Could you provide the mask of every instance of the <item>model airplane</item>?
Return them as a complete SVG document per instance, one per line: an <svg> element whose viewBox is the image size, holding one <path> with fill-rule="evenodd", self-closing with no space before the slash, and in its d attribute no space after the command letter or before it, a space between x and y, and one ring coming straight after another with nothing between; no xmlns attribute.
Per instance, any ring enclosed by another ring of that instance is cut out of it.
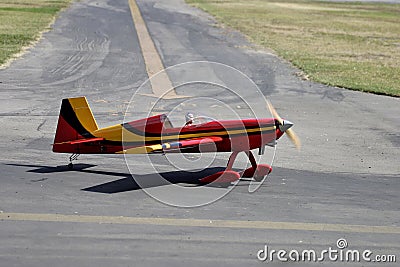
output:
<svg viewBox="0 0 400 267"><path fill-rule="evenodd" d="M294 124L281 118L269 102L268 104L274 118L217 121L213 120L195 124L193 116L187 116L187 123L182 127L174 128L165 114L158 115L130 122L99 129L91 110L85 97L63 99L53 146L53 152L66 153L71 153L69 168L73 168L72 161L76 159L79 154L136 154L169 153L175 152L186 153L221 152L232 152L225 170L200 179L201 183L209 183L213 182L226 183L237 181L240 177L253 178L257 181L261 180L273 170L268 164L257 164L254 156L251 150L258 148L259 154L263 154L266 145L274 146L276 140L286 133L296 146L300 148L300 142L291 128ZM245 152L252 166L240 173L232 169L233 164L239 152Z"/></svg>

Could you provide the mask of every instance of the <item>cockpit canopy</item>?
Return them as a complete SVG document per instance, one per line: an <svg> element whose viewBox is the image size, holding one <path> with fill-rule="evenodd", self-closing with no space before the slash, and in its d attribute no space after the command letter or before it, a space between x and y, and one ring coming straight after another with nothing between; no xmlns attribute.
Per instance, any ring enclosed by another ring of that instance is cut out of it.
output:
<svg viewBox="0 0 400 267"><path fill-rule="evenodd" d="M135 130L148 133L148 132L159 133L163 131L165 129L173 128L172 124L168 118L166 114L159 114L161 115L157 115L142 119L126 123L124 125L125 128L135 129Z"/></svg>

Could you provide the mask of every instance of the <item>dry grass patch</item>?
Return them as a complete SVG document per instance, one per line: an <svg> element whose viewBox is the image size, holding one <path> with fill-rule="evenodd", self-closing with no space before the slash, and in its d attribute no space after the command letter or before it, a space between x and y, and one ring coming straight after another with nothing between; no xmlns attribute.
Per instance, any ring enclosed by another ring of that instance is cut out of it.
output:
<svg viewBox="0 0 400 267"><path fill-rule="evenodd" d="M40 37L41 32L47 29L58 12L72 1L70 0L0 0L0 66L4 65L11 59L20 53L23 49L27 47Z"/></svg>
<svg viewBox="0 0 400 267"><path fill-rule="evenodd" d="M186 0L187 2L199 7L215 16L220 22L237 29L245 34L253 41L261 45L275 50L277 54L288 60L301 69L313 80L335 86L395 96L400 96L400 4L387 4L344 2L334 2L303 0L294 1L288 0L276 1L254 0Z"/></svg>

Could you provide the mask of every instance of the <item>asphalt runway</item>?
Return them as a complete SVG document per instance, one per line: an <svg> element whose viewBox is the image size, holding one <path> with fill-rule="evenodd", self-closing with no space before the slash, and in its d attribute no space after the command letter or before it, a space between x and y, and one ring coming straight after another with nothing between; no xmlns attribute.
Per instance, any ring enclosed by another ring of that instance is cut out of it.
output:
<svg viewBox="0 0 400 267"><path fill-rule="evenodd" d="M176 88L176 95L190 97L165 99L157 102L151 87L141 85L147 80L148 70L133 22L128 0L83 0L76 2L59 16L52 28L34 48L0 72L0 128L2 156L0 160L0 266L258 266L262 265L297 266L380 266L376 263L335 261L327 258L323 262L259 261L256 254L267 245L271 249L322 251L330 247L337 249L337 239L345 238L351 250L371 250L374 255L396 255L398 262L400 255L400 170L399 159L400 99L368 94L330 87L299 79L297 70L268 51L263 51L247 42L245 38L233 30L217 27L212 17L179 1L141 0L137 3L163 65L167 67L190 61L210 61L226 64L244 73L256 83L263 94L270 99L282 116L291 120L303 143L302 152L297 152L286 137L279 141L273 165L274 171L255 193L249 193L249 181L242 181L227 194L212 203L193 208L176 207L163 203L163 199L170 200L175 184L196 188L196 179L225 165L228 155L217 155L212 168L198 172L191 170L198 168L185 161L183 171L176 171L165 156L157 156L149 159L171 184L150 183L144 191L132 178L129 169L143 180L151 180L155 172L144 155L130 157L128 169L123 156L81 155L73 170L67 169L68 155L51 153L51 149L62 97L87 96L99 126L104 127L123 121L127 108L132 119L144 117L149 113L176 111L172 114L175 123L183 123L187 109L221 118L228 118L234 114L222 105L227 103L240 117L247 114L240 101L219 87L190 85ZM215 65L196 63L186 72L181 69L169 73L172 82L207 78L222 81L250 103L256 112L266 112L265 107L254 92L242 86L242 79ZM173 196L184 203L202 199L194 193ZM208 188L213 193L226 192L227 188ZM144 93L134 97L132 106L128 106L133 95L138 89ZM149 195L162 194L158 200ZM398 266L386 262L383 266Z"/></svg>

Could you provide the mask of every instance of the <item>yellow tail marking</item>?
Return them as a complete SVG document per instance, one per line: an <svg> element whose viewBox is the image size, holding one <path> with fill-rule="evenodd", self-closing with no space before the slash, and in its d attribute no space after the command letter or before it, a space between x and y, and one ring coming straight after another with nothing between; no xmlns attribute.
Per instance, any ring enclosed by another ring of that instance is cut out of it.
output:
<svg viewBox="0 0 400 267"><path fill-rule="evenodd" d="M86 97L79 97L77 98L70 98L68 99L70 103L73 108L76 115L78 119L81 123L84 128L90 132L96 131L98 128L98 126L95 120L91 110L86 99Z"/></svg>

